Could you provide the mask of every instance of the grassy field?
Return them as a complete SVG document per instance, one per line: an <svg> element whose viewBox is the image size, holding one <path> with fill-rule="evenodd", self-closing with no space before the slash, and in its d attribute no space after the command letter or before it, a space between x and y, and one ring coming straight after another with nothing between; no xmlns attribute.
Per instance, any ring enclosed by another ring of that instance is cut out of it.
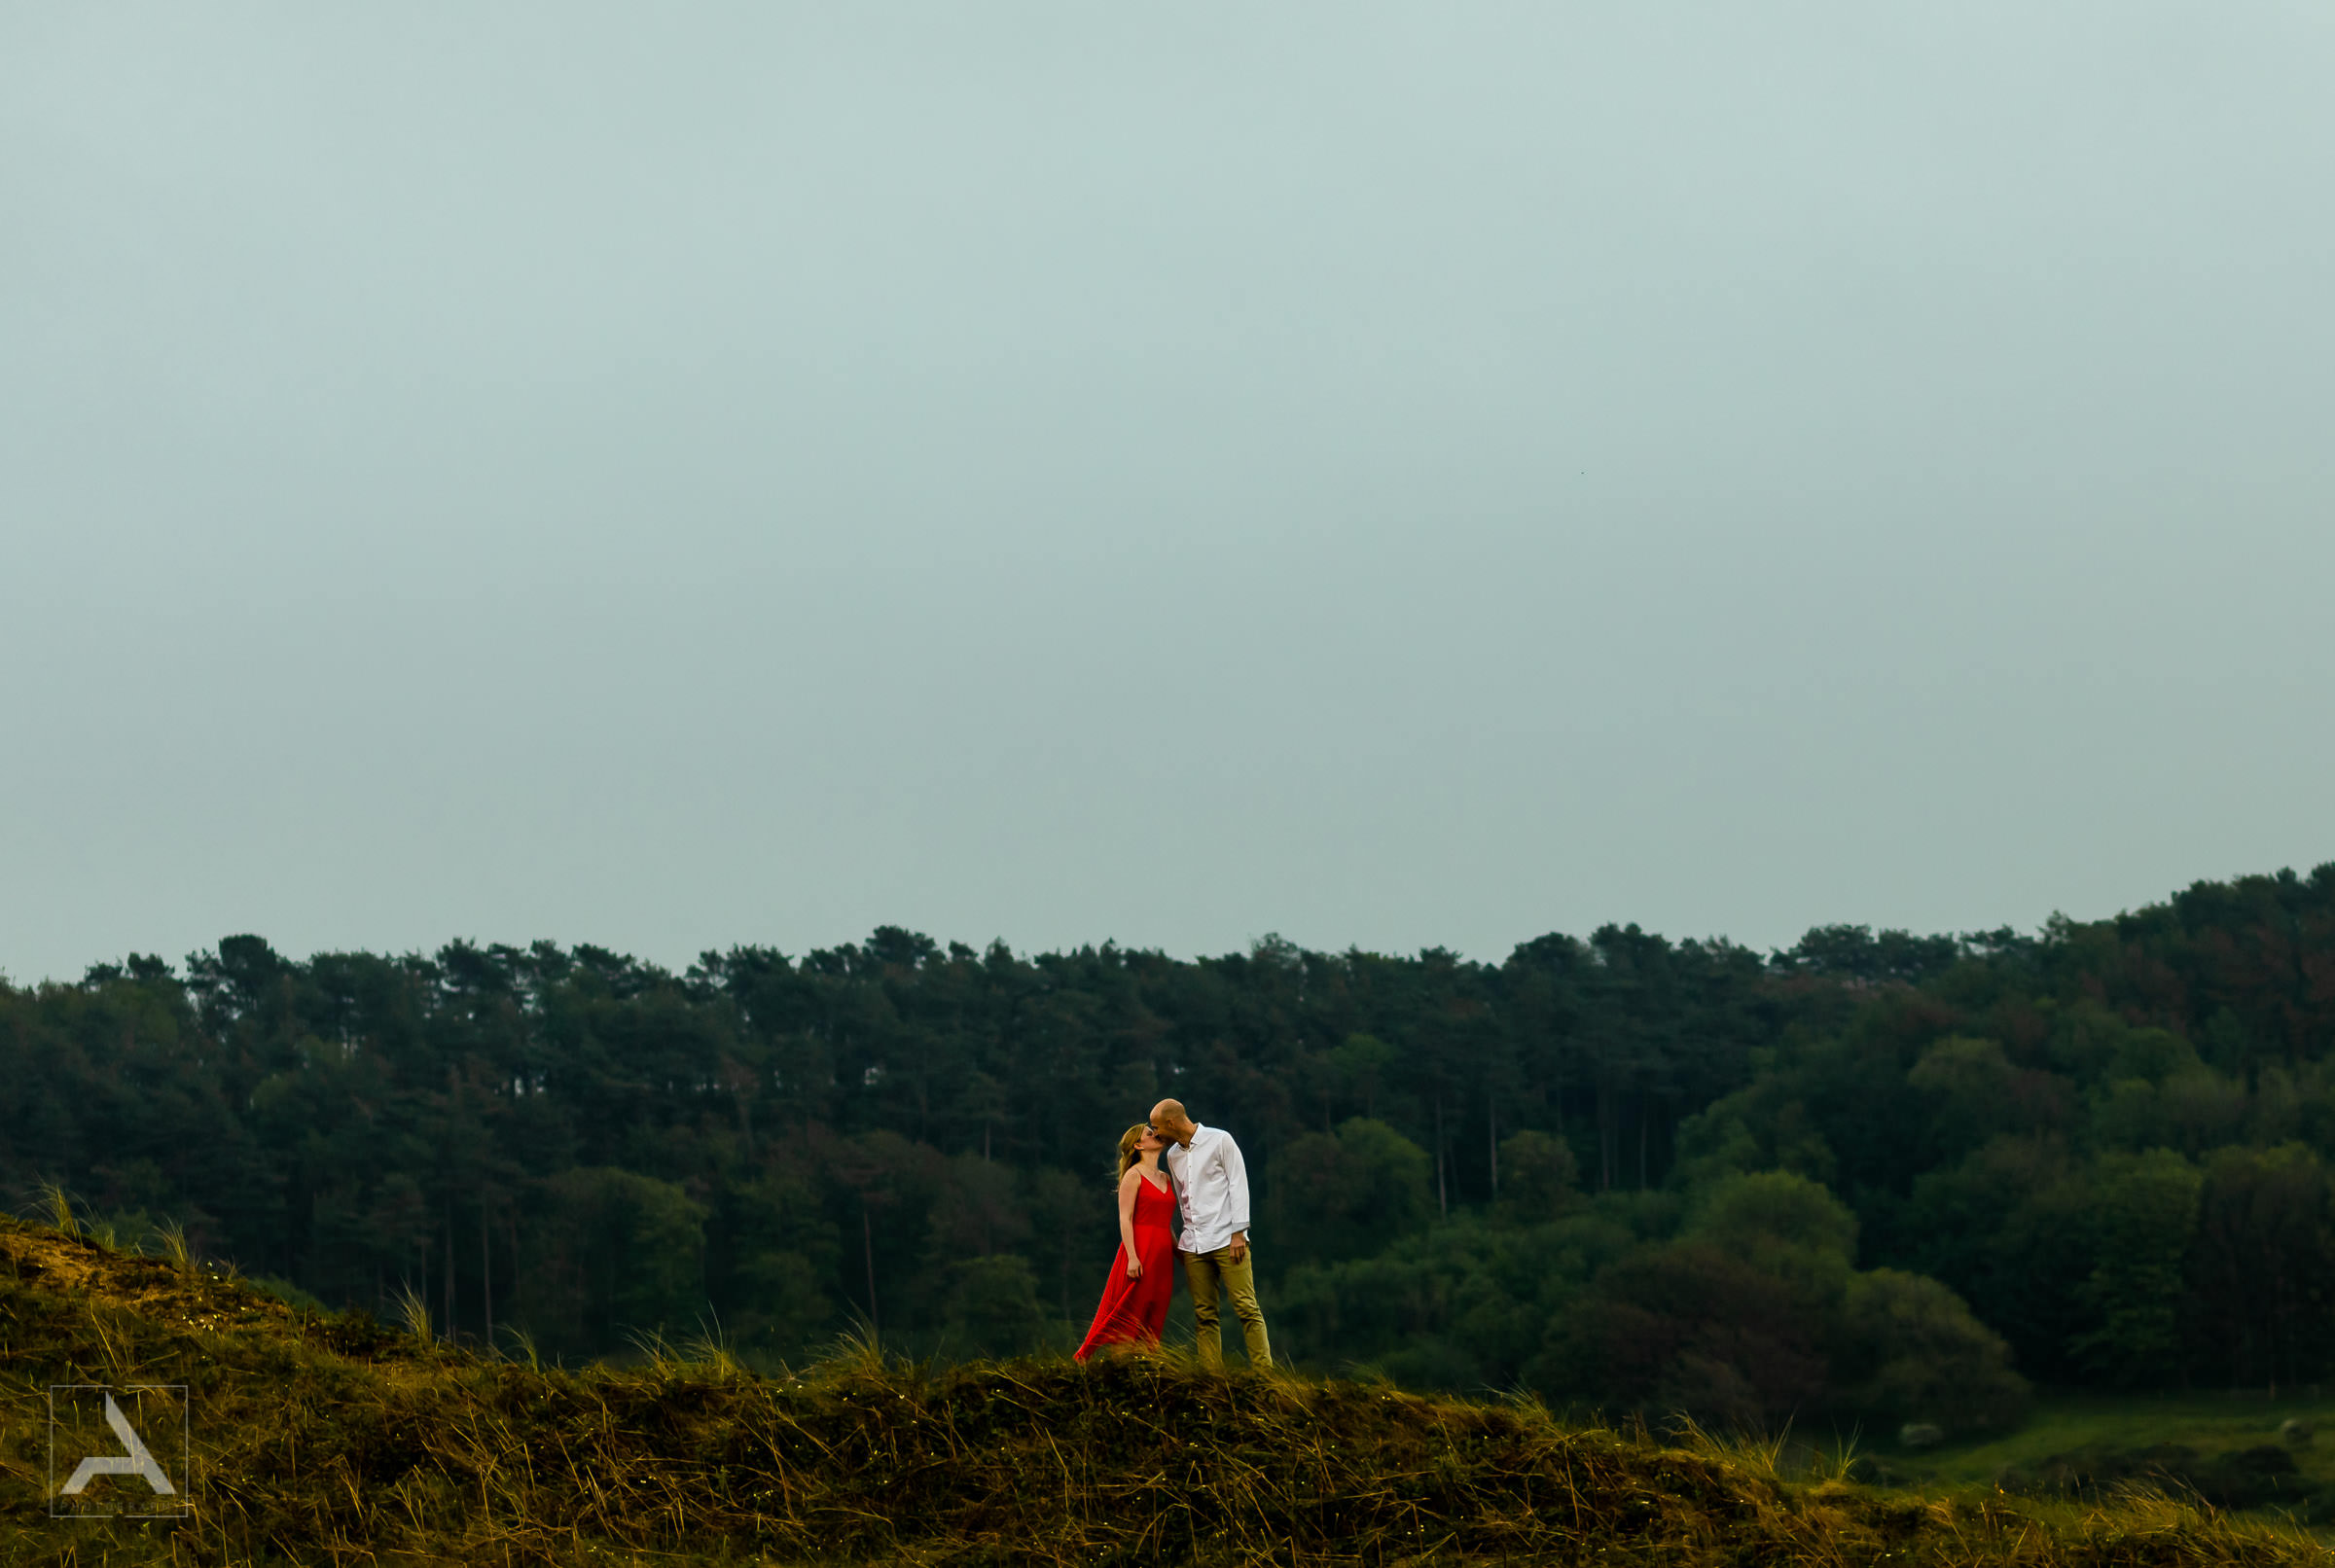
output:
<svg viewBox="0 0 2335 1568"><path fill-rule="evenodd" d="M2280 1442L2280 1427L2290 1418L2317 1423L2326 1435L2326 1444L2313 1443L2290 1449L2304 1470L2323 1483L2335 1482L2335 1401L2310 1397L2271 1398L2256 1394L2111 1397L2061 1396L2042 1399L2029 1423L2013 1434L1988 1442L1943 1445L1906 1462L1932 1471L1949 1484L1988 1481L2004 1466L2034 1463L2051 1454L2088 1447L2145 1447L2169 1443L2190 1445L2209 1454Z"/></svg>
<svg viewBox="0 0 2335 1568"><path fill-rule="evenodd" d="M1965 1494L1998 1487L2084 1492L2137 1477L2162 1476L2172 1490L2202 1489L2213 1502L2284 1514L2317 1525L2335 1518L2335 1401L2311 1388L2273 1398L2266 1393L2045 1397L2020 1430L1997 1438L1909 1451L1889 1437L1864 1446L1881 1468L1925 1489ZM2289 1422L2315 1427L2316 1436L2299 1436ZM2216 1494L2216 1479L2228 1479L2234 1489Z"/></svg>
<svg viewBox="0 0 2335 1568"><path fill-rule="evenodd" d="M1420 1398L1379 1385L1271 1374L1208 1375L1171 1358L1135 1358L1086 1369L1060 1359L957 1367L901 1365L862 1345L799 1372L756 1376L712 1345L651 1353L635 1366L558 1369L448 1348L415 1332L302 1311L185 1260L126 1255L61 1229L0 1220L0 1563L459 1563L1326 1564L2013 1564L2042 1568L2322 1564L2329 1554L2306 1533L2145 1497L1936 1496L1819 1475L1783 1479L1772 1451L1564 1424L1532 1405ZM187 1517L164 1522L54 1517L47 1414L52 1384L184 1384L192 1458Z"/></svg>

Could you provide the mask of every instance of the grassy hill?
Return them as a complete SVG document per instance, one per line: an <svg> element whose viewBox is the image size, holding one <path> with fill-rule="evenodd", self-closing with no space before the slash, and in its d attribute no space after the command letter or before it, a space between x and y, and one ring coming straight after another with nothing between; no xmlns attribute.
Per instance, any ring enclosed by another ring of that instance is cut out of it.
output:
<svg viewBox="0 0 2335 1568"><path fill-rule="evenodd" d="M1781 1482L1756 1447L1667 1447L1612 1431L1568 1429L1536 1408L1421 1399L1376 1385L1258 1375L1207 1376L1163 1358L1083 1369L1064 1361L907 1368L863 1349L788 1376L755 1376L716 1350L570 1371L456 1350L363 1318L310 1314L187 1261L129 1255L62 1230L0 1219L0 1563L409 1562L1381 1563L2265 1564L2318 1562L2326 1553L2309 1537L2137 1495L2096 1506ZM50 1517L47 1388L75 1383L188 1385L192 1515L168 1523Z"/></svg>

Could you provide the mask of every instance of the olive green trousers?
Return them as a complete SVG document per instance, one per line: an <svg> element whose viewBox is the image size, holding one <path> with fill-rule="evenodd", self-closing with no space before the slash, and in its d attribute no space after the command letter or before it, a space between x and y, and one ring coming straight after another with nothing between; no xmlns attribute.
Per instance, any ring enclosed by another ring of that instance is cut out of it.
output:
<svg viewBox="0 0 2335 1568"><path fill-rule="evenodd" d="M1253 1247L1236 1265L1229 1246L1205 1253L1182 1253L1183 1265L1193 1300L1200 1364L1205 1370L1220 1371L1224 1363L1219 1300L1228 1300L1240 1323L1247 1356L1252 1367L1263 1368L1272 1365L1267 1327L1253 1282Z"/></svg>

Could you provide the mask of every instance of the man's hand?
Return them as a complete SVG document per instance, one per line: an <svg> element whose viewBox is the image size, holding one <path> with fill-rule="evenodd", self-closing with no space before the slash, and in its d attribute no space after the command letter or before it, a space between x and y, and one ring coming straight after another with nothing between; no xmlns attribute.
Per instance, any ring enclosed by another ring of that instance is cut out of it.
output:
<svg viewBox="0 0 2335 1568"><path fill-rule="evenodd" d="M1230 1262L1236 1265L1243 1264L1247 1261L1248 1246L1244 1231L1233 1235L1229 1244Z"/></svg>

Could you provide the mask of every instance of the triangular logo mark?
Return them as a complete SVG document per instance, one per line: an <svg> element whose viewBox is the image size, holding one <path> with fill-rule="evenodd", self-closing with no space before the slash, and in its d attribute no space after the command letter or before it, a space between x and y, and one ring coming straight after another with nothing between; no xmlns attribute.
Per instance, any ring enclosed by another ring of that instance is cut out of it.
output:
<svg viewBox="0 0 2335 1568"><path fill-rule="evenodd" d="M174 1487L109 1392L104 1396L106 1421L128 1451L125 1455L84 1457L60 1490L62 1494L80 1494L90 1479L100 1476L141 1476L158 1495L174 1495Z"/></svg>

